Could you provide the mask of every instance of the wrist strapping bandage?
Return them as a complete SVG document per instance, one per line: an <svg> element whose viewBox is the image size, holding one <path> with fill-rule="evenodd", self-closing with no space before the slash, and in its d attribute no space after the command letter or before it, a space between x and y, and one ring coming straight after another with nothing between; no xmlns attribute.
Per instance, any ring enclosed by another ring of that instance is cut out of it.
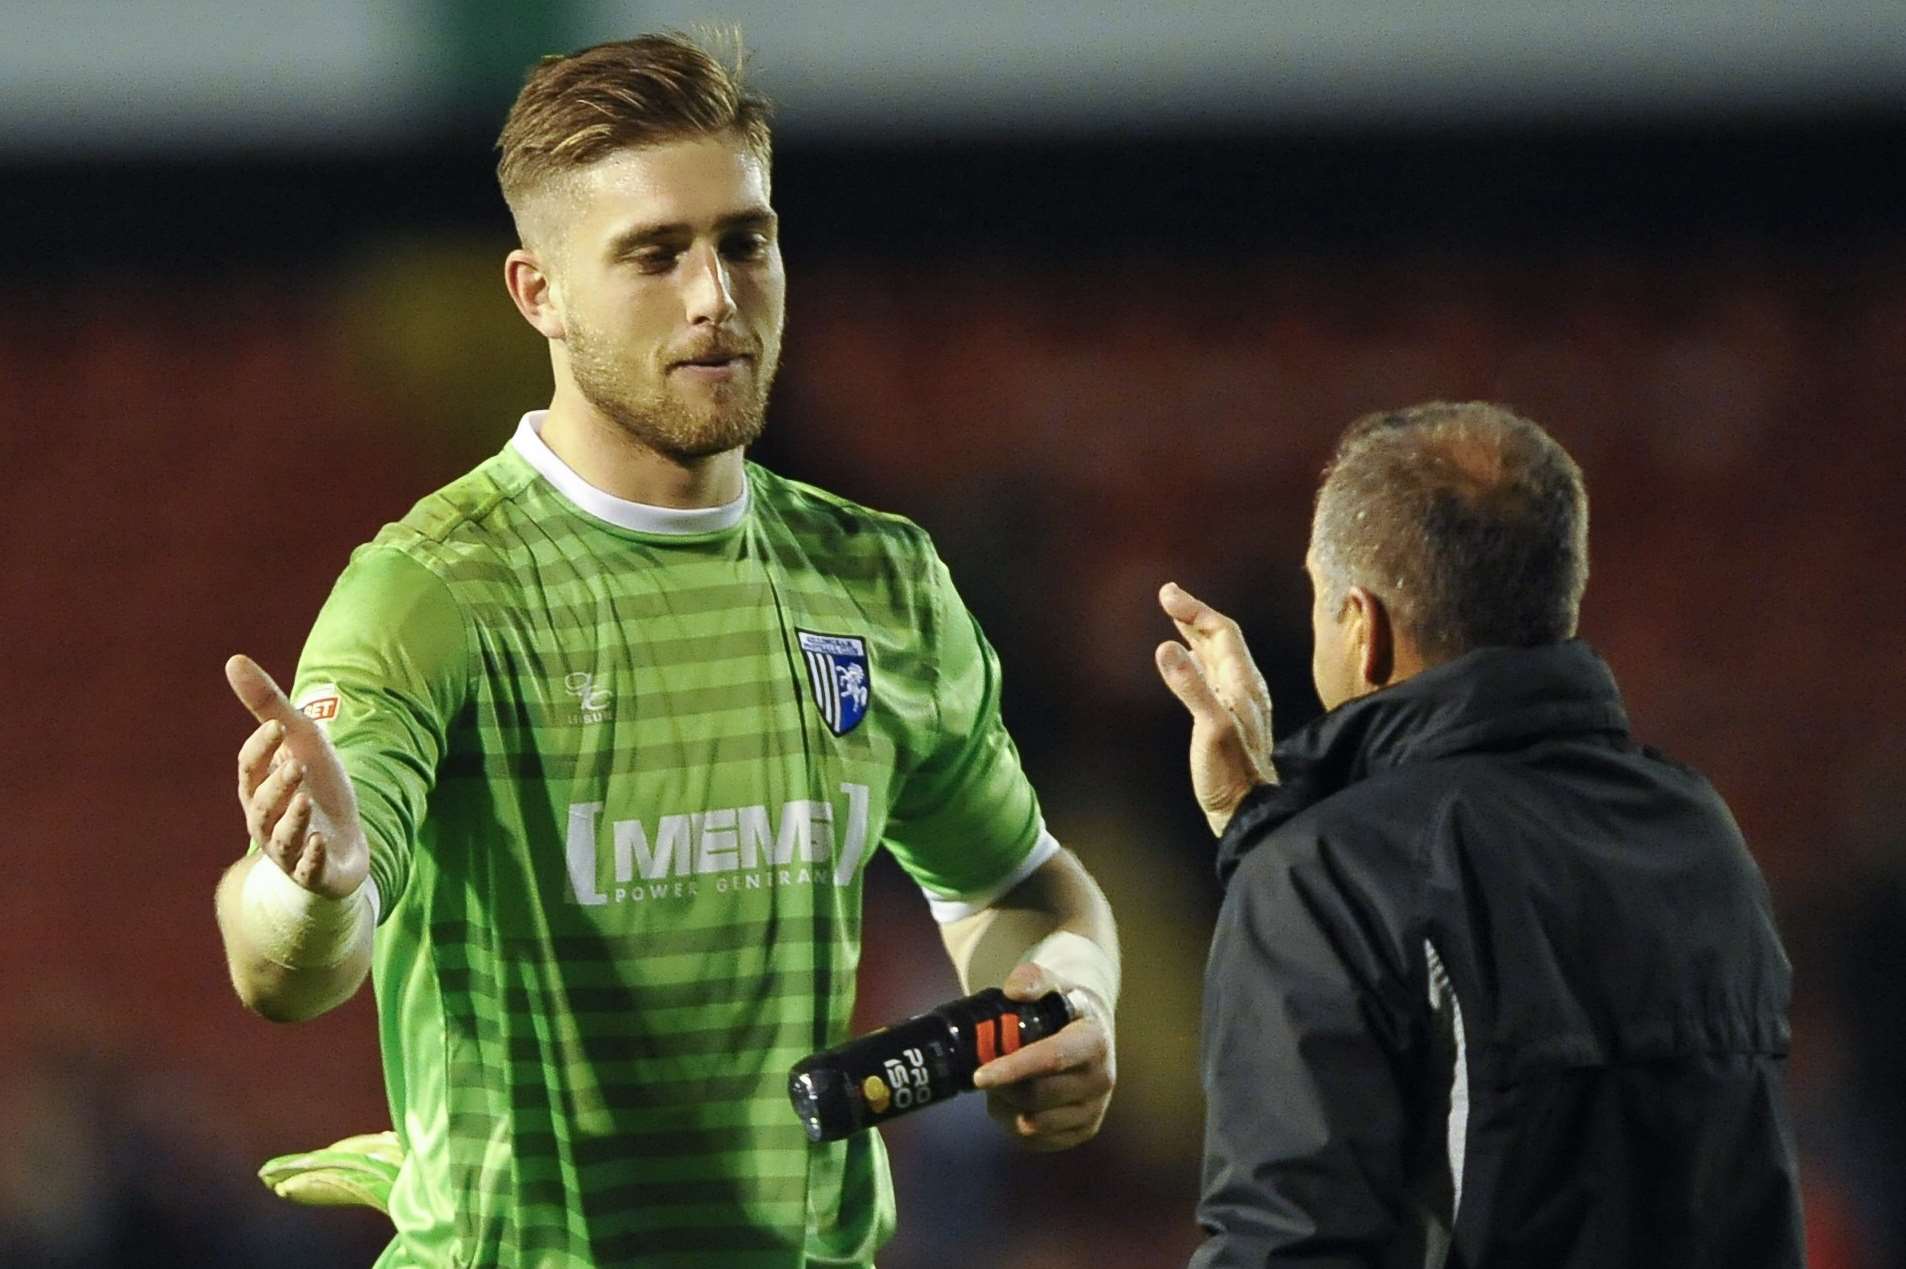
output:
<svg viewBox="0 0 1906 1269"><path fill-rule="evenodd" d="M374 901L368 881L346 898L338 899L316 894L293 881L269 856L260 858L249 870L240 892L240 912L260 954L271 963L290 970L329 968L342 962L375 923Z"/></svg>
<svg viewBox="0 0 1906 1269"><path fill-rule="evenodd" d="M1120 967L1116 958L1094 941L1070 931L1058 931L1048 935L1027 952L1023 959L1036 963L1070 986L1083 988L1094 995L1107 1012L1115 1011L1120 987ZM1109 1026L1110 1016L1103 1019Z"/></svg>

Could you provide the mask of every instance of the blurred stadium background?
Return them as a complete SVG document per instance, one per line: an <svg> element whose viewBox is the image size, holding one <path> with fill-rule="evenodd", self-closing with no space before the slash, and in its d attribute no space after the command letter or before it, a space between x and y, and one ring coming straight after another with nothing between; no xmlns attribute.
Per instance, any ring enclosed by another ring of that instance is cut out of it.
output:
<svg viewBox="0 0 1906 1269"><path fill-rule="evenodd" d="M1906 152L1906 6L1874 0L1577 5L1548 0L1100 5L442 0L0 2L0 214L11 299L0 309L4 882L0 890L0 1264L47 1266L366 1264L383 1241L377 1218L280 1206L250 1178L263 1157L385 1123L368 999L306 1028L277 1029L242 1012L225 984L209 894L237 845L228 771L247 722L222 685L221 659L241 647L288 675L308 622L354 543L496 446L547 391L545 355L498 285L509 230L486 150L525 65L539 53L696 20L739 21L782 111L775 179L792 285L790 340L762 460L928 526L1005 659L1008 716L1060 837L1085 855L1122 917L1127 961L1119 1095L1102 1139L1066 1157L1019 1157L970 1104L940 1109L891 1129L902 1226L882 1265L1157 1266L1190 1251L1201 1110L1194 1063L1202 951L1216 899L1206 835L1181 786L1185 723L1152 676L1156 585L1175 578L1243 618L1275 687L1281 731L1312 715L1301 557L1313 479L1338 428L1361 411L1435 397L1504 399L1552 428L1588 470L1595 563L1584 628L1620 674L1640 733L1709 773L1737 810L1772 885L1797 974L1792 1085L1817 1269L1906 1264L1906 599L1906 229L1893 183ZM861 1016L870 1026L955 994L923 903L884 860L870 884Z"/></svg>

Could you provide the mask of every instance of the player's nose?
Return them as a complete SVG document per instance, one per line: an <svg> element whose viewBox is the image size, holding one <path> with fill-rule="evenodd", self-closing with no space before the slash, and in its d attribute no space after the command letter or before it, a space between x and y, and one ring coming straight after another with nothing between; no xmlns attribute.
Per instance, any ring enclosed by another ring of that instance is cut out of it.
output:
<svg viewBox="0 0 1906 1269"><path fill-rule="evenodd" d="M683 272L686 315L691 325L705 325L719 326L733 317L736 312L732 283L727 264L713 246L697 249L686 263Z"/></svg>

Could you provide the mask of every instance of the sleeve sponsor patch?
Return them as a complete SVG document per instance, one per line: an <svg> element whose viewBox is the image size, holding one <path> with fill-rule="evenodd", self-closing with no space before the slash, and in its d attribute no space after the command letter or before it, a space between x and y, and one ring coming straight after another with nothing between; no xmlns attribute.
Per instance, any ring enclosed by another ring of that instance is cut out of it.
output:
<svg viewBox="0 0 1906 1269"><path fill-rule="evenodd" d="M306 691L295 707L327 732L329 723L337 717L341 701L339 690L335 684L326 683L313 686Z"/></svg>

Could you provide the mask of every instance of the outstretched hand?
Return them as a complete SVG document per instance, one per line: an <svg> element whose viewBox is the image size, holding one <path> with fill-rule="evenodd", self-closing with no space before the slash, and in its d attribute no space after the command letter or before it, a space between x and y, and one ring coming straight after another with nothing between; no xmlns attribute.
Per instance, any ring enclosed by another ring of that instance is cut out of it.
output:
<svg viewBox="0 0 1906 1269"><path fill-rule="evenodd" d="M351 782L329 741L315 722L293 707L273 679L250 658L236 654L226 664L226 674L233 691L260 724L242 746L238 756L238 793L252 839L297 884L319 895L341 899L356 893L368 874L369 855Z"/></svg>
<svg viewBox="0 0 1906 1269"><path fill-rule="evenodd" d="M1157 647L1155 659L1163 681L1191 713L1193 724L1190 746L1190 766L1194 793L1215 835L1222 835L1241 801L1258 785L1277 782L1272 759L1272 704L1268 689L1235 621L1189 594L1173 582L1160 590L1160 604L1186 642L1165 641Z"/></svg>

